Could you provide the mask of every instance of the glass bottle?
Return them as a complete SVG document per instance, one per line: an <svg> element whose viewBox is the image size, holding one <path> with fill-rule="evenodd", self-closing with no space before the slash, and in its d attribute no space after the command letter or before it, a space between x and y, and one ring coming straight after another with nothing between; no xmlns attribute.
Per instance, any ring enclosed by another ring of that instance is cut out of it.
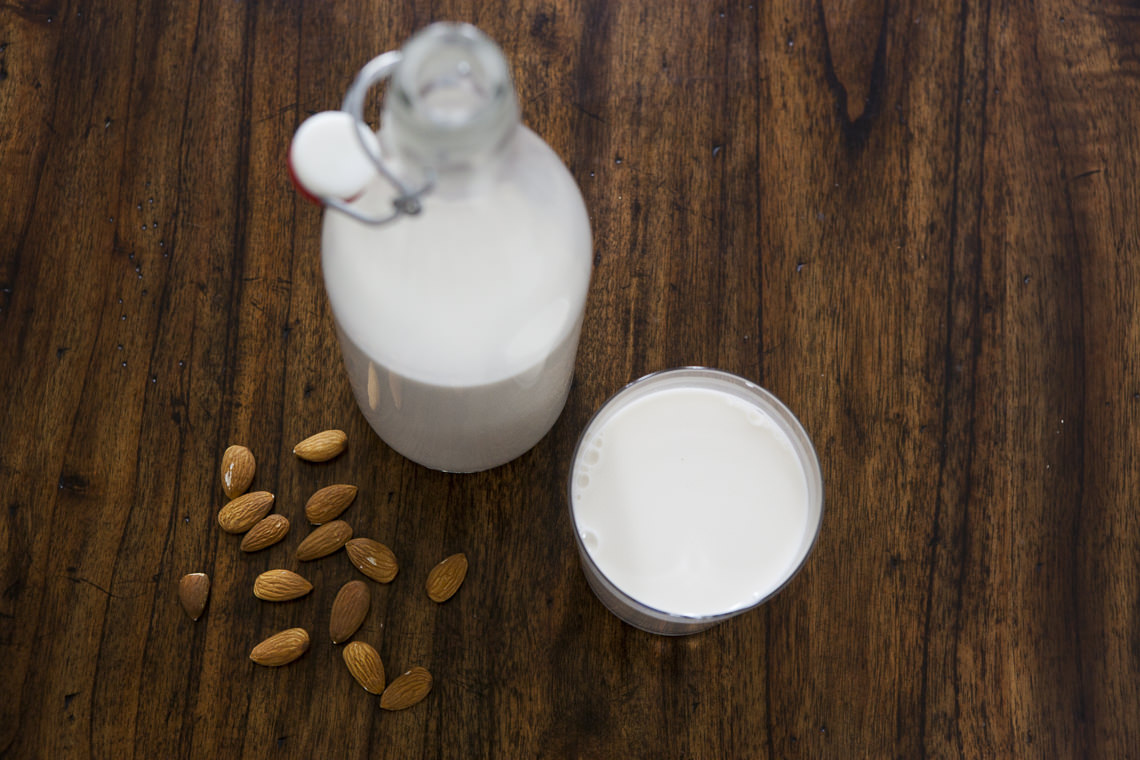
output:
<svg viewBox="0 0 1140 760"><path fill-rule="evenodd" d="M591 271L592 243L586 207L574 179L550 147L521 123L518 101L505 58L493 41L470 24L436 23L416 34L382 66L390 73L379 133L364 132L355 118L356 146L347 135L339 148L358 150L357 160L373 160L377 168L361 191L328 205L322 224L322 269L349 380L361 410L374 430L396 451L426 467L455 472L479 471L511 461L533 447L551 428L564 407L571 380ZM364 100L358 88L348 94L357 109Z"/></svg>

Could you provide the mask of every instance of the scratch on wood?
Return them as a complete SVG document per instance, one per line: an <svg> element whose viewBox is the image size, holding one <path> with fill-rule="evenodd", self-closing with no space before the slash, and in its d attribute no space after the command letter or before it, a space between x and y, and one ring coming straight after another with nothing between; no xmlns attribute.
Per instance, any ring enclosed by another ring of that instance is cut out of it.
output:
<svg viewBox="0 0 1140 760"><path fill-rule="evenodd" d="M605 120L599 115L587 109L578 102L574 101L572 103L574 107L587 116L600 122L605 124Z"/></svg>
<svg viewBox="0 0 1140 760"><path fill-rule="evenodd" d="M1070 182L1085 178L1102 172L1103 171L1102 167L1084 172L1073 177L1069 180Z"/></svg>
<svg viewBox="0 0 1140 760"><path fill-rule="evenodd" d="M110 598L122 599L135 598L145 595L150 592L144 590L134 595L128 595L116 594L96 583L82 576L76 576L64 575L64 577L74 583L81 583L86 584L98 590Z"/></svg>

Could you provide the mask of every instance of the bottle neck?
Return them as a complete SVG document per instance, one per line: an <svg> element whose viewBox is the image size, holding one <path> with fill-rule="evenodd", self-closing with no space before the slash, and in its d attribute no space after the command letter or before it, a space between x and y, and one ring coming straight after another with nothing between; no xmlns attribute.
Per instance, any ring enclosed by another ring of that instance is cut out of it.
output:
<svg viewBox="0 0 1140 760"><path fill-rule="evenodd" d="M504 55L494 42L472 25L442 22L431 25L412 37L402 49L402 59L394 74L384 102L382 140L405 166L417 167L433 175L441 186L468 181L472 175L485 174L504 157L520 125L520 112L517 98Z"/></svg>

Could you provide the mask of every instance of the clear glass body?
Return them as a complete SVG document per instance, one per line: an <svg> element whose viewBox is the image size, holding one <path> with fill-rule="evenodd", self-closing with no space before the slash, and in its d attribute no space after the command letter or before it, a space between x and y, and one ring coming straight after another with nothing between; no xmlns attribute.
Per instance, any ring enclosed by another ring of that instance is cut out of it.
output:
<svg viewBox="0 0 1140 760"><path fill-rule="evenodd" d="M642 630L663 635L694 634L762 604L783 588L801 568L815 545L823 515L823 482L817 457L808 435L794 415L771 393L743 378L718 370L695 367L661 371L635 381L607 400L585 428L576 447L567 487L570 516L585 578L600 601L620 619ZM726 455L735 448L726 440L716 440L716 426L694 432L687 429L683 409L658 407L652 418L656 430L642 429L644 437L630 446L629 427L619 436L614 423L638 403L678 391L709 391L726 402L743 429L772 425L770 435L783 451L778 459L766 462ZM736 582L751 569L758 573L748 592L717 608L718 600L703 614L676 613L647 603L630 592L630 573L619 578L612 560L604 570L599 545L608 541L607 551L623 564L645 571L642 579L668 597L693 575L699 578L691 592L700 604L724 592L723 578ZM734 517L709 502L725 495L716 491L725 481L745 483L751 489L741 503L757 509L745 523L753 528L741 532ZM627 479L608 477L604 498L595 500L593 510L604 505L607 516L589 515L581 504L585 488L599 488L599 460L608 457L610 469L643 473ZM686 463L656 457L660 451L671 452L668 439L680 430L693 461L706 454L703 463L685 471ZM790 505L763 504L776 498L774 482L785 476L798 483L798 503ZM620 529L601 539L595 533L606 521ZM794 528L769 521L783 509L782 522L794 517ZM631 505L639 499L652 507L640 512ZM737 482L731 469L751 471ZM781 557L772 565L767 554ZM639 497L660 490L647 500ZM658 545L661 535L670 543Z"/></svg>
<svg viewBox="0 0 1140 760"><path fill-rule="evenodd" d="M431 176L435 186L422 200L422 212L382 226L368 226L332 209L326 211L322 236L322 268L348 374L358 404L373 428L394 450L430 468L456 472L477 471L500 465L526 452L548 432L562 411L570 385L592 263L592 244L586 208L576 183L556 154L534 133L520 124L515 93L501 51L481 33L467 25L435 24L411 39L389 86L379 138L386 163L412 186ZM390 210L395 191L379 177L351 205L365 213L379 216Z"/></svg>

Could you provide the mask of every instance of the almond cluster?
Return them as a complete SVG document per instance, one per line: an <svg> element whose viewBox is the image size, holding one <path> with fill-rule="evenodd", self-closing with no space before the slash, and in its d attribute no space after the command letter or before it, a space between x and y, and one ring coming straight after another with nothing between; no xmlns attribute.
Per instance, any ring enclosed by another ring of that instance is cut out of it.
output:
<svg viewBox="0 0 1140 760"><path fill-rule="evenodd" d="M346 643L341 653L348 671L366 691L380 696L380 707L389 710L403 710L423 700L432 688L433 678L427 669L417 665L387 684L381 657L373 646L361 641L350 641L365 620L371 604L371 590L364 580L346 582L336 595L330 615L329 634L334 644ZM373 582L384 584L394 581L399 569L395 554L382 543L371 538L355 537L351 525L340 517L356 498L358 487L347 484L335 484L318 489L307 501L304 514L315 527L302 541L296 552L297 561L308 562L327 557L343 549L354 567ZM276 497L268 491L249 491L256 469L255 457L247 447L233 444L222 454L221 485L228 500L216 516L223 532L243 535L239 548L245 552L259 552L281 541L289 533L290 521L283 515L272 512ZM290 664L307 651L310 641L308 630L298 627L281 631L256 644L249 658L259 665L274 667ZM282 568L263 572L254 580L253 595L266 602L283 602L306 596L314 587L301 574ZM466 556L461 553L446 557L429 572L425 585L428 597L439 604L453 597L466 577L468 564ZM306 462L328 462L341 454L347 447L347 435L341 430L326 430L296 444L292 453ZM195 621L204 613L209 594L210 578L203 572L185 574L178 585L179 600L187 614Z"/></svg>

